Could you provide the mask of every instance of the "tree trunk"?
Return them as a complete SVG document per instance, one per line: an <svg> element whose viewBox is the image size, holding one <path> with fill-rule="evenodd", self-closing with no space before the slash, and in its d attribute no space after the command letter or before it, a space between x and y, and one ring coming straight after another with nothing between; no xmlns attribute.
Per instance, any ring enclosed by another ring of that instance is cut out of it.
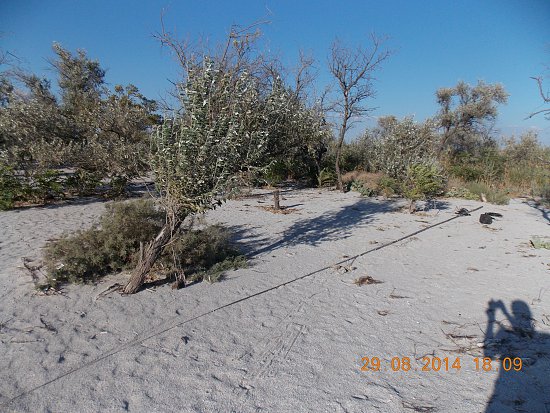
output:
<svg viewBox="0 0 550 413"><path fill-rule="evenodd" d="M337 149L336 160L335 165L335 169L337 176L337 187L336 185L337 190L339 190L343 191L343 185L340 167L339 165L341 149L341 148L340 144Z"/></svg>
<svg viewBox="0 0 550 413"><path fill-rule="evenodd" d="M347 104L347 98L346 101L346 106L344 110L344 114L342 123L339 135L338 143L336 153L335 169L337 176L337 189L345 193L342 180L342 176L340 168L340 158L346 131L347 127L347 123L349 115Z"/></svg>
<svg viewBox="0 0 550 413"><path fill-rule="evenodd" d="M273 193L274 195L274 209L276 210L280 210L280 191L278 187Z"/></svg>
<svg viewBox="0 0 550 413"><path fill-rule="evenodd" d="M169 221L165 224L155 239L148 243L139 261L123 291L126 294L133 294L139 291L143 284L147 275L157 260L161 255L165 247L172 238L174 234L183 222L184 220L176 219L172 225Z"/></svg>
<svg viewBox="0 0 550 413"><path fill-rule="evenodd" d="M414 200L410 200L409 209L409 213L411 214L415 213L416 209L416 201Z"/></svg>

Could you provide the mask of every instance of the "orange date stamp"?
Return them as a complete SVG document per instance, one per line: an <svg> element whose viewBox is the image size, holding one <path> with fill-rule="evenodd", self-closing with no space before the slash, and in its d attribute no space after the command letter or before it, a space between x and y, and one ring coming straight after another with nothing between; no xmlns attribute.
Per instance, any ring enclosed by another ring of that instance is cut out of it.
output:
<svg viewBox="0 0 550 413"><path fill-rule="evenodd" d="M393 357L389 360L380 359L379 357L362 357L360 370L366 372L389 371L397 372L401 371L406 372L410 371L431 372L442 372L459 371L464 367L483 372L499 371L508 372L516 372L521 371L523 367L523 363L521 357L507 357L500 359L492 359L488 357L476 357L467 362L459 357L447 357L425 356L419 359L404 357Z"/></svg>

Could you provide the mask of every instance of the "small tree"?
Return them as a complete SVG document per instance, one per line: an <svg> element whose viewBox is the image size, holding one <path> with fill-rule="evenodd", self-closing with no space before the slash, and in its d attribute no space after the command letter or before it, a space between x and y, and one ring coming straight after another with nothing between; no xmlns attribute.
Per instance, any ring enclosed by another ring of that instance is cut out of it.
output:
<svg viewBox="0 0 550 413"><path fill-rule="evenodd" d="M220 55L191 53L184 44L174 39L172 35L163 31L160 37L162 43L169 46L175 53L185 77L178 86L183 110L165 119L152 135L152 165L162 207L166 214L166 223L157 236L147 245L139 262L124 290L125 293L134 293L139 290L151 268L187 216L215 208L230 191L238 174L251 166L259 164L266 148L269 135L268 113L273 106L277 106L277 94L265 93L259 78L255 76L258 61L250 58L248 52L255 37L246 32L232 29L227 44Z"/></svg>
<svg viewBox="0 0 550 413"><path fill-rule="evenodd" d="M334 107L340 118L337 141L335 163L335 168L337 176L337 189L343 190L342 174L340 168L340 159L345 136L350 127L363 115L373 109L361 105L366 99L374 96L375 92L373 88L373 74L390 55L389 51L382 48L383 40L372 34L371 39L372 44L369 49L358 48L354 50L341 45L339 41L335 41L332 45L328 64L330 72L336 81L341 94L340 98L335 102Z"/></svg>

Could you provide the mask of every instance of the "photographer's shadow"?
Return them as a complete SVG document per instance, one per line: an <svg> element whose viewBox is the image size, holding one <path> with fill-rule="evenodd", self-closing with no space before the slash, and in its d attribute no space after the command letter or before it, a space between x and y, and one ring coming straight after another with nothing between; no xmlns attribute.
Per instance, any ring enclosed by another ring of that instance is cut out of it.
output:
<svg viewBox="0 0 550 413"><path fill-rule="evenodd" d="M493 393L486 407L485 413L516 412L550 412L550 335L536 331L534 327L530 309L527 303L517 300L511 303L511 315L502 301L496 301L490 300L487 311L488 322L484 344L484 357L489 357L493 359L500 359L500 363L494 365L499 367L499 375L495 383ZM498 309L506 317L498 321L495 316ZM521 358L521 367L518 359Z"/></svg>

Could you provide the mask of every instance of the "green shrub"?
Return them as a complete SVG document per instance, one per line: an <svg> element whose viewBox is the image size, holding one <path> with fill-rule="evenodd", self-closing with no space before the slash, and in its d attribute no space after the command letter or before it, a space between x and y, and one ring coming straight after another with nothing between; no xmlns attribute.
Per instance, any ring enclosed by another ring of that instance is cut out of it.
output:
<svg viewBox="0 0 550 413"><path fill-rule="evenodd" d="M107 274L135 267L139 259L140 243L144 245L158 234L164 223L164 214L155 209L153 201L148 200L139 200L128 202L109 203L98 224L91 228L49 243L45 248L44 260L50 286L57 286L64 283L94 282L99 278ZM229 242L230 234L228 230L220 226L214 225L201 230L180 230L174 240L165 250L151 273L161 277L169 277L173 274L183 272L193 280L205 279L212 281L219 279L222 273L229 268L241 268L244 264L244 259Z"/></svg>
<svg viewBox="0 0 550 413"><path fill-rule="evenodd" d="M264 178L266 182L270 185L276 185L280 183L286 179L288 175L288 171L287 167L284 162L280 161L275 161L269 165L264 174Z"/></svg>
<svg viewBox="0 0 550 413"><path fill-rule="evenodd" d="M450 197L457 198L461 198L471 200L480 200L480 198L479 194L476 194L463 187L452 187L446 192L445 196Z"/></svg>
<svg viewBox="0 0 550 413"><path fill-rule="evenodd" d="M329 168L325 168L320 171L320 172L318 176L318 186L320 187L324 187L336 185L337 177L334 171L333 171Z"/></svg>
<svg viewBox="0 0 550 413"><path fill-rule="evenodd" d="M404 185L404 194L411 202L409 211L414 212L414 207L415 201L422 199L431 199L439 195L443 194L446 182L445 178L442 174L438 165L431 163L420 163L408 167Z"/></svg>
<svg viewBox="0 0 550 413"><path fill-rule="evenodd" d="M366 197L370 197L378 195L378 193L376 189L368 187L367 185L357 180L355 180L350 183L349 189L350 189L357 192L362 196Z"/></svg>
<svg viewBox="0 0 550 413"><path fill-rule="evenodd" d="M45 200L62 196L63 189L59 179L59 175L56 171L46 170L42 172L36 173L32 176L18 176L12 167L4 164L0 164L0 210L4 210L13 208L16 202L39 203L43 203Z"/></svg>
<svg viewBox="0 0 550 413"><path fill-rule="evenodd" d="M495 204L501 205L505 205L509 203L509 198L506 192L495 189L484 183L478 182L470 182L465 184L466 189L470 192L477 195L479 200L481 197L481 193L485 196L488 202Z"/></svg>
<svg viewBox="0 0 550 413"><path fill-rule="evenodd" d="M152 201L140 201L107 204L105 212L100 219L99 224L91 228L49 243L46 247L44 258L50 283L54 285L67 282L82 282L95 281L98 277L130 267L135 264L140 246L140 242L146 243L157 234L163 225L163 215L155 209Z"/></svg>
<svg viewBox="0 0 550 413"><path fill-rule="evenodd" d="M31 193L37 202L43 202L48 199L63 197L63 186L60 180L60 173L54 170L46 170L38 173L33 178L33 183Z"/></svg>
<svg viewBox="0 0 550 413"><path fill-rule="evenodd" d="M448 168L448 171L450 175L463 180L467 182L476 181L480 180L483 176L483 172L479 166L477 165L461 164L453 165Z"/></svg>
<svg viewBox="0 0 550 413"><path fill-rule="evenodd" d="M550 200L550 180L535 186L532 191L534 196L538 196L545 200Z"/></svg>
<svg viewBox="0 0 550 413"><path fill-rule="evenodd" d="M380 176L377 186L377 190L381 193L386 197L389 197L396 194L400 194L402 191L402 187L400 183L396 179L386 175Z"/></svg>
<svg viewBox="0 0 550 413"><path fill-rule="evenodd" d="M73 174L67 178L66 183L67 189L71 192L77 195L82 196L87 196L95 194L98 187L101 183L101 177L99 174L91 172L81 169L79 169Z"/></svg>
<svg viewBox="0 0 550 413"><path fill-rule="evenodd" d="M17 178L13 169L7 165L0 163L0 210L5 210L13 208L15 202L20 196L23 191L23 186Z"/></svg>
<svg viewBox="0 0 550 413"><path fill-rule="evenodd" d="M161 260L161 265L169 270L167 272L183 270L192 280L201 280L205 279L210 282L217 281L225 270L236 269L245 266L246 262L245 258L230 243L230 232L225 228L219 225L213 225L201 230L188 231L180 235L167 249Z"/></svg>

